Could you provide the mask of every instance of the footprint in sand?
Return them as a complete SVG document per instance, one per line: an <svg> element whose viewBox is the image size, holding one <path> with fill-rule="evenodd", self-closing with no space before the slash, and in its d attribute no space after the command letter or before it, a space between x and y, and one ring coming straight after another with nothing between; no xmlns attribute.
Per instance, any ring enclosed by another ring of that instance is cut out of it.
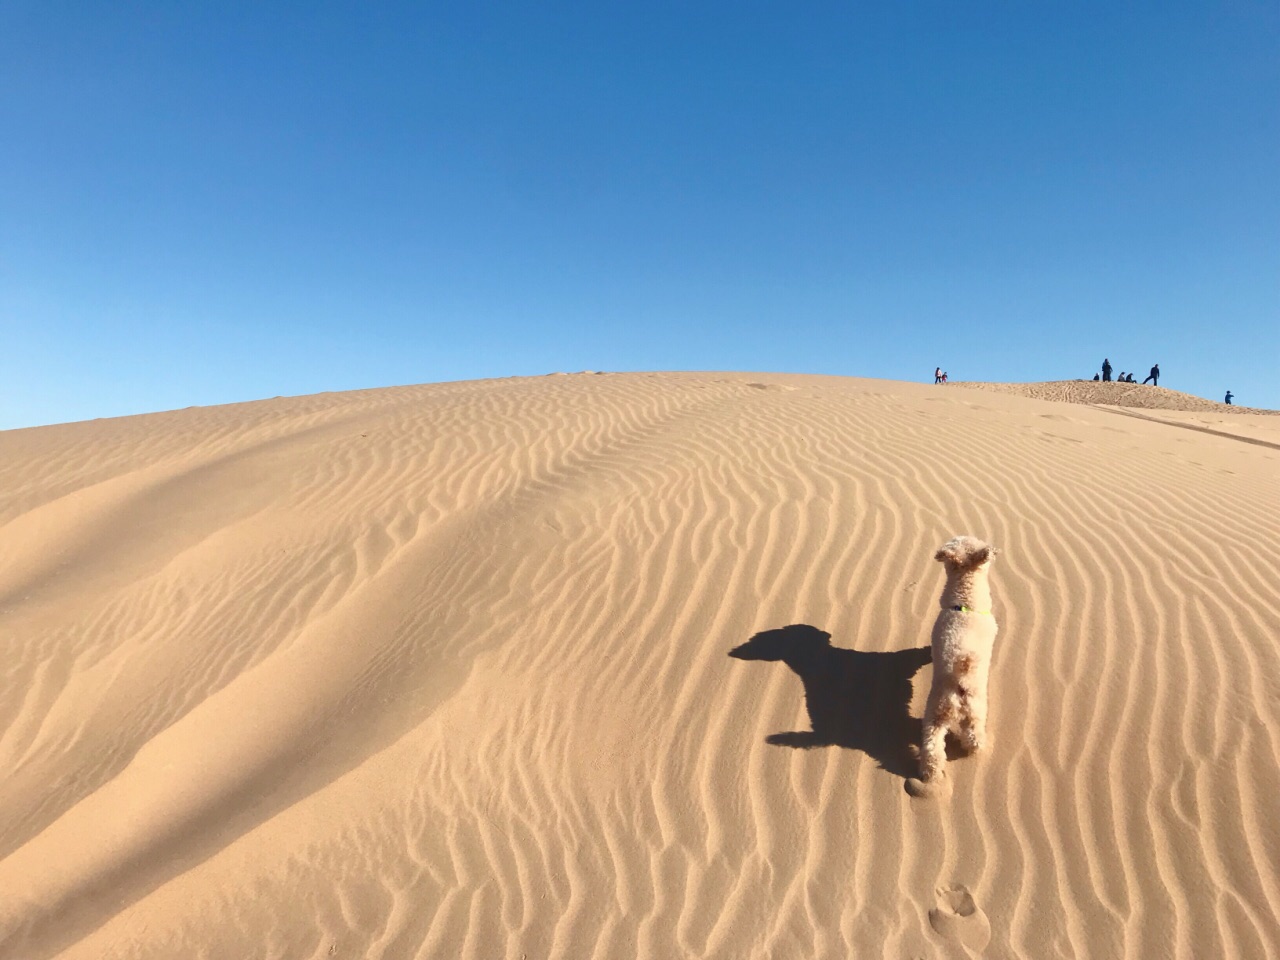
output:
<svg viewBox="0 0 1280 960"><path fill-rule="evenodd" d="M950 778L942 776L926 782L916 778L907 778L904 783L904 788L910 796L921 799L948 798L951 793L951 785Z"/></svg>
<svg viewBox="0 0 1280 960"><path fill-rule="evenodd" d="M976 904L968 888L957 884L937 889L938 907L929 911L929 921L935 932L947 939L960 943L970 950L980 951L988 944L991 935L990 923L986 915Z"/></svg>

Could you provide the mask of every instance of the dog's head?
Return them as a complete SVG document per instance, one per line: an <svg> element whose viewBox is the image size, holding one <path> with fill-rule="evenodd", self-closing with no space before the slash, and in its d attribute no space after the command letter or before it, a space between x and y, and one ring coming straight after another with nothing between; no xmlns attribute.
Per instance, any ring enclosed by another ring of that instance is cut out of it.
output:
<svg viewBox="0 0 1280 960"><path fill-rule="evenodd" d="M944 563L948 573L975 570L986 566L998 552L995 548L973 536L959 535L946 542L935 554L935 559Z"/></svg>

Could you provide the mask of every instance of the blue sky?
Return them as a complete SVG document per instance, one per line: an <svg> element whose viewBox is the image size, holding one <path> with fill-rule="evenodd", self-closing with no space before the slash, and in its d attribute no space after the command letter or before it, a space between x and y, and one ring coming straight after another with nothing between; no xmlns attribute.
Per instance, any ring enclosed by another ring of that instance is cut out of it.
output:
<svg viewBox="0 0 1280 960"><path fill-rule="evenodd" d="M1119 372L1161 363L1164 385L1218 399L1229 387L1243 404L1280 407L1280 4L1258 0L1187 3L704 3L700 4L80 3L7 0L0 20L0 428L320 391L573 370L697 369L810 372L921 380L941 363L955 380L1036 380L1091 376L1106 354Z"/></svg>

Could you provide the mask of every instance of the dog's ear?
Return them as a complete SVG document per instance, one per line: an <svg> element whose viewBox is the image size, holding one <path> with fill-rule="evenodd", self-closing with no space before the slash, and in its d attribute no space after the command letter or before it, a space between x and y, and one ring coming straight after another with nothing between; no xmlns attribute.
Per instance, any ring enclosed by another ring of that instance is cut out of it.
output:
<svg viewBox="0 0 1280 960"><path fill-rule="evenodd" d="M935 560L959 565L963 565L966 561L966 545L963 537L954 537L942 545L935 555Z"/></svg>
<svg viewBox="0 0 1280 960"><path fill-rule="evenodd" d="M971 537L958 537L944 544L934 556L937 561L951 563L962 569L969 569L987 563L996 553L994 548Z"/></svg>

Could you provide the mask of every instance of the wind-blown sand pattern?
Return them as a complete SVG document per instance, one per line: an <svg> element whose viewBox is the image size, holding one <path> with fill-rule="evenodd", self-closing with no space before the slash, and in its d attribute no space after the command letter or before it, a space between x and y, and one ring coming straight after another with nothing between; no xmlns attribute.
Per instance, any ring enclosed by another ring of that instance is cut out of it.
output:
<svg viewBox="0 0 1280 960"><path fill-rule="evenodd" d="M0 958L437 958L1280 957L1280 419L1238 411L1212 417L1192 404L1121 416L1090 390L1057 402L990 389L816 377L728 374L620 374L471 382L305 397L0 433ZM932 552L955 533L975 533L1003 549L991 575L1000 628L991 675L990 753L949 763L947 796L922 800L905 793L906 754L930 681L925 648L943 578Z"/></svg>
<svg viewBox="0 0 1280 960"><path fill-rule="evenodd" d="M1280 411L1229 405L1158 386L1107 381L1069 380L1035 383L989 383L973 382L949 384L949 386L998 392L1040 399L1092 404L1101 404L1150 410L1211 413L1233 416L1240 414L1254 414L1277 415Z"/></svg>

